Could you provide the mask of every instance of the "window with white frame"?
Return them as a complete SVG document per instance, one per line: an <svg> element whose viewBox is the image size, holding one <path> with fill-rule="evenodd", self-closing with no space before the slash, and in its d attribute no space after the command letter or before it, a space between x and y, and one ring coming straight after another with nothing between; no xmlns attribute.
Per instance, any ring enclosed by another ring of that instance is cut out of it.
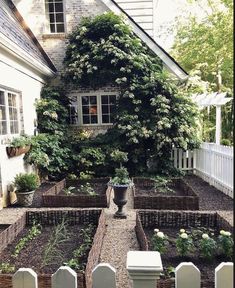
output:
<svg viewBox="0 0 235 288"><path fill-rule="evenodd" d="M109 94L101 93L99 94L85 94L77 96L77 102L73 102L73 103L70 107L70 124L78 125L82 126L83 125L109 125L113 123L113 118L115 110L116 104L116 94Z"/></svg>
<svg viewBox="0 0 235 288"><path fill-rule="evenodd" d="M0 135L17 134L19 133L19 94L10 91L4 90L0 88Z"/></svg>
<svg viewBox="0 0 235 288"><path fill-rule="evenodd" d="M46 10L47 17L49 25L49 32L52 33L63 33L65 32L64 15L63 0L45 0Z"/></svg>

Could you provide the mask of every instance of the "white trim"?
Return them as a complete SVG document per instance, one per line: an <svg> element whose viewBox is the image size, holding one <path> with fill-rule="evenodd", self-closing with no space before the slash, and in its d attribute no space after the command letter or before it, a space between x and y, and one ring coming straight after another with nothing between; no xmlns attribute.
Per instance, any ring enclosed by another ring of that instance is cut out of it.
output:
<svg viewBox="0 0 235 288"><path fill-rule="evenodd" d="M50 77L55 75L55 71L54 73L45 63L45 65L41 63L41 62L37 60L32 56L22 49L17 45L11 41L6 37L2 34L0 34L0 47L1 47L9 53L13 55L22 61L26 63L31 67L35 69L41 73L46 76L50 76Z"/></svg>
<svg viewBox="0 0 235 288"><path fill-rule="evenodd" d="M184 70L181 69L165 52L161 49L159 45L157 45L153 39L142 31L140 28L130 16L129 17L125 17L125 19L126 23L130 25L132 28L135 34L154 52L163 62L167 69L171 71L174 74L181 80L183 81L187 79L188 77ZM118 4L116 4L110 0L101 0L111 11L118 15L122 15L123 14L122 10L118 7Z"/></svg>

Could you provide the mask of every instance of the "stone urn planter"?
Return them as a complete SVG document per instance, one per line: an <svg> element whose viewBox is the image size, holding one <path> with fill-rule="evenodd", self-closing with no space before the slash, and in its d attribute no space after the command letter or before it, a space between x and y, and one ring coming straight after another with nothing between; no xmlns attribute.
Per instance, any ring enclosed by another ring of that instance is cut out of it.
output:
<svg viewBox="0 0 235 288"><path fill-rule="evenodd" d="M20 206L28 207L32 205L34 194L35 190L27 192L17 192L16 190L17 202Z"/></svg>

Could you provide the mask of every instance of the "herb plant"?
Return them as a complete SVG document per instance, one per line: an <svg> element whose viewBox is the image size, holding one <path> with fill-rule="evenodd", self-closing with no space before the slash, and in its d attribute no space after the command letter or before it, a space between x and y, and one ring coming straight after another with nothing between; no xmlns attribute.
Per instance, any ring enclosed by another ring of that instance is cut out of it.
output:
<svg viewBox="0 0 235 288"><path fill-rule="evenodd" d="M15 266L10 264L11 263L4 262L2 263L0 263L0 273L11 273L15 272Z"/></svg>
<svg viewBox="0 0 235 288"><path fill-rule="evenodd" d="M115 186L122 185L130 185L132 182L129 176L129 174L127 170L127 168L123 167L119 168L116 168L115 171L115 176L110 180L110 184L113 185L117 185Z"/></svg>
<svg viewBox="0 0 235 288"><path fill-rule="evenodd" d="M38 174L32 173L24 173L26 174L21 173L19 174L17 174L14 179L14 184L18 192L25 192L32 191L39 187L39 179L37 175Z"/></svg>
<svg viewBox="0 0 235 288"><path fill-rule="evenodd" d="M172 180L161 176L156 176L154 179L154 188L155 188L157 192L164 193L175 193L175 191L169 187L169 184L173 183L172 182Z"/></svg>

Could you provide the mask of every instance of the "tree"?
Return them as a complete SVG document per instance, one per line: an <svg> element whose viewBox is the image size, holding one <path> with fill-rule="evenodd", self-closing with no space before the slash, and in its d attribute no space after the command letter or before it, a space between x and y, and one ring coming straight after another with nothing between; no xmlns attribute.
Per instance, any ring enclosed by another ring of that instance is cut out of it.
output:
<svg viewBox="0 0 235 288"><path fill-rule="evenodd" d="M227 91L229 96L233 94L233 2L230 0L199 0L197 1L191 0L190 3L199 6L204 16L199 19L194 15L188 14L188 18L178 19L176 27L177 32L174 44L172 50L172 54L181 64L187 71L191 72L196 70L200 71L201 80L209 82L209 90L221 92L222 91ZM233 115L233 108L231 102L224 107L223 108L223 118L222 137L232 139ZM214 124L215 115L211 114L211 118ZM205 112L204 113L204 118L208 117Z"/></svg>
<svg viewBox="0 0 235 288"><path fill-rule="evenodd" d="M74 86L88 86L97 89L106 85L115 83L120 91L117 103L117 109L114 121L114 125L104 136L100 136L105 144L128 153L128 164L133 174L143 172L151 161L157 164L158 171L163 170L169 162L172 145L186 149L190 146L194 147L198 144L196 119L197 115L196 106L190 101L189 97L180 92L169 76L164 73L161 60L132 32L131 28L124 23L123 19L112 13L107 13L93 18L85 18L70 37L65 59L64 80Z"/></svg>

